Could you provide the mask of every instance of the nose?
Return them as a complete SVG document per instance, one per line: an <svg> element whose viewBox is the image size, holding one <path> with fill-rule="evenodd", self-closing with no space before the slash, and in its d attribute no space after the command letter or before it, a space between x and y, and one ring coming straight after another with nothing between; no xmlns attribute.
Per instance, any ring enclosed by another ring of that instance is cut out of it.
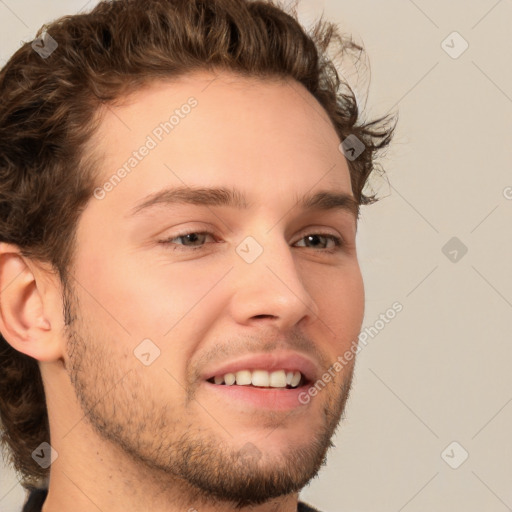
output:
<svg viewBox="0 0 512 512"><path fill-rule="evenodd" d="M234 289L232 294L231 313L239 324L245 324L264 321L274 323L277 328L284 330L291 328L300 322L313 322L318 320L319 309L314 297L310 293L306 287L300 269L292 253L293 249L281 238L276 237L271 240L268 236L265 243L261 244L263 251L254 261L250 262L242 257L237 256L235 268L232 274Z"/></svg>

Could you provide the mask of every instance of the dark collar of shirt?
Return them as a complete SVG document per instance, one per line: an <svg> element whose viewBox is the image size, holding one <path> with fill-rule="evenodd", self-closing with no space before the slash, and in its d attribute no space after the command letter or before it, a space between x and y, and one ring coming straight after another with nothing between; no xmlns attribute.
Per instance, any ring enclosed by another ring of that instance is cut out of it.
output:
<svg viewBox="0 0 512 512"><path fill-rule="evenodd" d="M41 512L42 506L45 500L47 495L48 489L31 489L28 500L24 506L22 512ZM297 512L320 512L315 509L304 503L299 501L298 504Z"/></svg>

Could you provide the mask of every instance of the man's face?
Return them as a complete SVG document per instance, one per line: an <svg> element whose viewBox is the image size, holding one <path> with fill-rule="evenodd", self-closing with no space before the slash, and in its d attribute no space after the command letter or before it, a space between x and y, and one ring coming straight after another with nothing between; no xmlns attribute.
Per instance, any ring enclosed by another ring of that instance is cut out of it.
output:
<svg viewBox="0 0 512 512"><path fill-rule="evenodd" d="M138 151L137 163L92 198L79 221L71 285L73 318L65 362L84 413L95 434L114 443L145 471L159 471L182 479L206 495L242 503L257 503L301 489L320 469L348 397L354 361L343 367L308 401L299 399L357 338L362 322L364 306L363 285L355 249L356 219L348 208L303 209L300 198L321 191L352 195L348 167L328 115L300 84L260 81L224 74L193 74L175 83L158 83L131 96L129 104L108 109L95 140L95 150L105 155L100 187ZM225 205L161 201L141 209L135 208L156 192L179 188L234 188L246 197L246 209ZM304 375L298 389L218 384L226 372L247 377L245 370L264 370L250 375L279 385L283 372L301 371ZM179 120L167 134L160 125L179 109ZM191 96L197 101L192 108L181 108ZM332 236L343 239L338 247ZM145 143L150 150L138 152Z"/></svg>

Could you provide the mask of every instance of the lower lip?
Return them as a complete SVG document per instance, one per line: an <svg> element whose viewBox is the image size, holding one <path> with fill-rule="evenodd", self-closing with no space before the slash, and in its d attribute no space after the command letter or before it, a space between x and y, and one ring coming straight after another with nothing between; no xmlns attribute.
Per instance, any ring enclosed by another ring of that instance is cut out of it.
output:
<svg viewBox="0 0 512 512"><path fill-rule="evenodd" d="M290 410L307 406L310 398L307 395L308 386L302 386L297 388L281 389L260 388L251 386L227 385L217 385L209 382L205 382L206 386L213 392L230 400L235 400L261 408L276 410ZM309 400L305 404L300 401L301 396L303 400Z"/></svg>

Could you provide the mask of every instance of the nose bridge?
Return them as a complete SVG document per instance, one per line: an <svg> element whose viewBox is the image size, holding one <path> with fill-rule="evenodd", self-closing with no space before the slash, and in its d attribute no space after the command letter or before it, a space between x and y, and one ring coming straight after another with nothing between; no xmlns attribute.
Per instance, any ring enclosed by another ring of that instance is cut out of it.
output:
<svg viewBox="0 0 512 512"><path fill-rule="evenodd" d="M236 248L239 258L236 267L236 278L239 298L243 302L239 309L243 311L244 316L252 316L271 315L288 322L298 322L303 316L310 316L313 320L317 318L318 310L316 303L306 287L302 279L290 246L278 228L269 230L265 229L259 230L252 235L247 236Z"/></svg>

